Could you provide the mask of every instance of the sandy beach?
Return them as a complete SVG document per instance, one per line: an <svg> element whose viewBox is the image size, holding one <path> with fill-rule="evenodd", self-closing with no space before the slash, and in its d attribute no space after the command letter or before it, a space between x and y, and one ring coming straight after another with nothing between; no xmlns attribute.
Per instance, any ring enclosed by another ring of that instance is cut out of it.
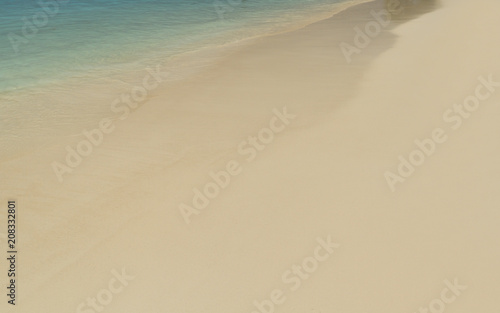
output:
<svg viewBox="0 0 500 313"><path fill-rule="evenodd" d="M43 313L48 312L192 313L239 312L245 313L470 312L497 312L500 275L499 265L500 179L500 44L497 39L499 3L492 0L409 1L395 6L390 0L366 2L349 6L328 18L285 33L257 38L236 47L186 80L172 80L160 67L147 69L137 85L152 85L141 105L127 105L125 101L110 104L110 111L90 121L80 135L57 134L59 139L44 147L2 162L2 203L15 199L18 207L19 265L18 307L0 302L1 312ZM8 263L2 262L2 274L7 271ZM4 209L0 215L3 222L8 217ZM6 235L0 241L5 247Z"/></svg>

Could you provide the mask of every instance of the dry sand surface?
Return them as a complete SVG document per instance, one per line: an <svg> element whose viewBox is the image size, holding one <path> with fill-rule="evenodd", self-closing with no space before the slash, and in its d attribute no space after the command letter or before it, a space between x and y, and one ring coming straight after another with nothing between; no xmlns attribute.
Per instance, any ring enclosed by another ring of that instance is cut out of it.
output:
<svg viewBox="0 0 500 313"><path fill-rule="evenodd" d="M201 313L260 312L318 313L405 312L479 312L498 312L500 246L498 242L500 215L500 84L499 1L490 0L444 0L439 2L421 1L410 3L361 48L355 46L356 31L377 20L370 14L386 8L382 0L355 5L325 20L291 32L261 38L235 51L195 77L162 86L142 107L122 121L116 121L114 128L83 162L59 183L50 163L64 160L64 146L76 144L75 139L2 163L3 199L17 198L19 214L19 305L14 308L1 301L1 312L44 313L72 312ZM348 63L340 47L343 42L357 49ZM93 306L87 298L98 298Z"/></svg>

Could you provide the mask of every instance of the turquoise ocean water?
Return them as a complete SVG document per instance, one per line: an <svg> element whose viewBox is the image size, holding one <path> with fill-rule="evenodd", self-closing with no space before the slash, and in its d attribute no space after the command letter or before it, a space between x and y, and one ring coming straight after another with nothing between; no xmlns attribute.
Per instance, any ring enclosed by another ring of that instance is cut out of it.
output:
<svg viewBox="0 0 500 313"><path fill-rule="evenodd" d="M277 32L318 19L336 11L340 7L357 1L337 0L61 0L0 0L0 133L1 155L13 156L25 148L33 149L46 147L63 133L67 136L77 136L84 127L91 127L103 116L110 114L110 104L120 93L129 91L147 73L144 68L161 64L163 72L175 67L177 79L183 78L183 67L192 72L193 64L186 56L200 64L211 59L226 47L236 45L246 39Z"/></svg>
<svg viewBox="0 0 500 313"><path fill-rule="evenodd" d="M168 57L208 45L221 45L264 33L274 31L317 13L331 11L338 0L155 0L66 0L62 1L12 0L0 0L2 9L0 21L0 81L0 91L15 90L48 83L57 83L60 79L115 73L123 69L143 68L149 64L155 64Z"/></svg>

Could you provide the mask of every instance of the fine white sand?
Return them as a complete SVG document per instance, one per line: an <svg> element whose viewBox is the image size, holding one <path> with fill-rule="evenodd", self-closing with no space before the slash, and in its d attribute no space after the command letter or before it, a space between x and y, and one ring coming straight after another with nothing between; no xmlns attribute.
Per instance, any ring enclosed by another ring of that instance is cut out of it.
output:
<svg viewBox="0 0 500 313"><path fill-rule="evenodd" d="M275 312L305 313L388 312L416 312L440 297L446 280L468 286L445 310L449 312L498 312L500 247L498 243L500 163L500 86L455 130L442 114L475 94L481 76L500 82L500 45L494 31L499 27L500 2L489 0L443 0L434 6L428 2L416 4L434 11L424 14L411 6L399 15L348 64L338 46L343 42L354 44L355 29L375 20L369 11L384 9L382 0L358 5L327 19L295 31L256 40L191 79L166 84L154 91L146 103L123 121L115 121L115 130L60 183L50 166L53 161L64 162L66 145L75 146L83 137L75 138L2 163L2 200L17 199L19 211L19 307L13 308L1 300L2 312L77 312L80 304L108 289L113 270L125 270L136 277L103 308L102 312L185 313L237 312L250 313L257 310L252 302L267 300L274 289L283 290L286 300L275 308ZM180 203L192 206L193 188L201 189L213 180L208 173L223 170L232 159L239 163L241 171L188 225L179 210ZM314 253L318 237L330 237L341 246L293 292L282 280L282 274ZM430 138L437 127L447 136L414 172L391 190L384 175L388 171L398 175L399 155L406 159L417 147L414 141ZM296 117L251 162L238 152L239 144L268 126L276 110L285 108ZM98 312L82 305L80 312Z"/></svg>

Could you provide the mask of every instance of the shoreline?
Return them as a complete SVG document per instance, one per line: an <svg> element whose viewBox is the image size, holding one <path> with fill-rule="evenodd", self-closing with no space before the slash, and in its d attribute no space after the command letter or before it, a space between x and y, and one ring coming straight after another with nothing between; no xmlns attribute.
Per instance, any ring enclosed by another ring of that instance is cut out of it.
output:
<svg viewBox="0 0 500 313"><path fill-rule="evenodd" d="M279 31L269 32L228 43L214 46L209 44L196 50L188 51L170 56L166 60L156 64L152 63L141 69L131 67L121 73L115 73L109 77L103 77L86 74L68 77L63 85L59 79L40 85L24 88L20 91L16 90L4 91L1 97L11 104L2 108L2 113L10 119L17 119L22 122L10 138L0 143L10 149L18 149L1 156L3 160L13 160L27 153L33 153L40 149L46 149L61 141L65 141L74 137L80 137L83 129L95 127L101 118L110 118L116 121L118 114L110 109L110 105L121 95L130 93L130 89L140 85L142 79L149 69L161 66L161 72L169 72L169 77L163 80L161 85L165 90L172 83L189 81L218 66L224 59L257 43L267 38L277 36L298 30L307 26L332 17L346 9L371 0L360 0L347 3L340 3L334 11L320 15L316 14L309 19L305 19L285 27L281 27ZM44 121L33 120L32 116L18 113L20 105L25 103L36 103L32 115L42 115L47 117ZM141 106L149 102L152 96L148 95L147 99L141 102ZM31 126L26 126L35 123L41 123L36 130ZM19 142L18 137L29 139L24 143ZM6 127L5 133L10 134L13 130ZM53 137L48 143L43 138ZM153 90L155 98L158 90Z"/></svg>
<svg viewBox="0 0 500 313"><path fill-rule="evenodd" d="M186 46L181 49L186 51L166 55L162 55L154 58L159 60L182 59L185 55L203 53L204 50L214 51L219 50L225 50L226 47L238 47L241 43L250 42L263 38L297 30L306 26L331 17L341 11L364 2L369 2L375 0L351 0L348 2L335 4L336 8L327 13L310 12L310 18L303 17L300 21L296 18L297 20L286 25L279 25L276 21L276 25L277 30L270 30L266 31L260 30L258 34L250 36L245 36L239 39L224 43L228 34L220 34L219 37L201 39L196 48L188 48L191 44L185 44ZM57 78L51 81L41 84L33 84L20 88L8 89L1 92L7 95L14 93L20 90L29 89L44 89L53 85L59 85L66 80L72 80L84 77L87 79L97 80L103 77L93 75L94 72L102 72L103 68L98 68L87 71L89 72L70 73L66 77ZM125 63L130 69L124 68L123 72L137 71L137 66L132 71L132 67L133 62L129 62ZM126 78L129 74L120 74L122 78ZM214 39L219 42L215 45L211 44ZM140 59L139 62L143 63L146 59ZM154 64L146 64L146 66L151 66ZM214 54L210 52L209 54Z"/></svg>

